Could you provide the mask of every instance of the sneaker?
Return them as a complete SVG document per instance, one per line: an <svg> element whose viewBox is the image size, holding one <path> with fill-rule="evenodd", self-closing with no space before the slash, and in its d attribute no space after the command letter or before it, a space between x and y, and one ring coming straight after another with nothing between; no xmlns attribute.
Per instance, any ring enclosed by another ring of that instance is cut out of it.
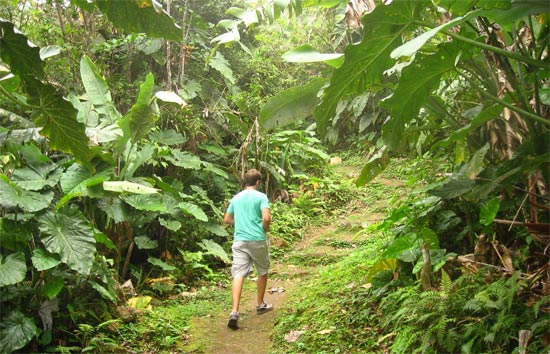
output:
<svg viewBox="0 0 550 354"><path fill-rule="evenodd" d="M238 313L231 313L229 319L228 323L228 327L235 330L238 329Z"/></svg>
<svg viewBox="0 0 550 354"><path fill-rule="evenodd" d="M257 314L262 314L270 311L273 310L273 306L272 304L268 304L264 302L260 305L257 306L256 309Z"/></svg>

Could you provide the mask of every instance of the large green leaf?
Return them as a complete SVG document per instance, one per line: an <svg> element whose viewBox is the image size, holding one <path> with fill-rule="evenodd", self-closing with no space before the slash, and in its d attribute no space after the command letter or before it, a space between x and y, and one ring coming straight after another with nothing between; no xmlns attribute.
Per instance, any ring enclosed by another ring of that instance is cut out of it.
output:
<svg viewBox="0 0 550 354"><path fill-rule="evenodd" d="M502 27L509 31L511 31L515 21L523 17L534 14L548 13L548 2L544 0L525 0L513 1L509 0L491 1L467 0L451 1L442 1L447 4L443 6L447 8L455 15L459 15L473 8L474 3L478 9L469 12L462 16L457 17L441 25L427 31L397 48L391 54L392 58L397 58L405 56L411 56L419 50L432 38L437 34L462 23L475 17L487 17L498 23Z"/></svg>
<svg viewBox="0 0 550 354"><path fill-rule="evenodd" d="M158 240L154 240L145 235L140 235L142 236L138 236L134 237L134 241L138 249L156 249L158 246Z"/></svg>
<svg viewBox="0 0 550 354"><path fill-rule="evenodd" d="M258 15L256 11L247 11L237 7L230 7L227 11L226 9L226 14L228 14L236 17L240 19L244 22L245 26L248 27L254 24L257 24L259 21Z"/></svg>
<svg viewBox="0 0 550 354"><path fill-rule="evenodd" d="M119 145L124 146L129 139L133 144L147 135L155 124L159 117L158 113L151 104L153 96L154 80L153 74L149 73L147 76L145 81L140 85L140 89L137 101L133 106L128 114L127 114L118 122L124 133L123 138L119 139Z"/></svg>
<svg viewBox="0 0 550 354"><path fill-rule="evenodd" d="M455 18L437 27L433 28L426 32L405 43L392 51L391 56L392 58L396 59L404 56L409 57L415 54L419 49L423 47L426 42L432 38L438 33L452 27L456 26L461 23L480 14L483 10L476 10L471 12L465 16Z"/></svg>
<svg viewBox="0 0 550 354"><path fill-rule="evenodd" d="M11 208L18 207L28 212L36 212L47 208L50 204L53 198L53 193L52 191L42 194L35 192L23 190L14 183L5 175L0 175L0 205L6 208Z"/></svg>
<svg viewBox="0 0 550 354"><path fill-rule="evenodd" d="M225 44L235 42L240 40L240 35L237 28L233 28L233 29L218 36L211 40L211 43L216 43L216 47L222 44Z"/></svg>
<svg viewBox="0 0 550 354"><path fill-rule="evenodd" d="M135 194L155 194L159 192L159 190L146 185L141 184L127 181L103 181L103 188L108 191L123 193L123 192Z"/></svg>
<svg viewBox="0 0 550 354"><path fill-rule="evenodd" d="M188 202L180 202L178 205L179 208L186 213L187 213L199 220L207 222L208 221L208 217L207 216L201 208L195 204Z"/></svg>
<svg viewBox="0 0 550 354"><path fill-rule="evenodd" d="M220 52L216 52L214 56L208 61L208 65L220 72L224 78L228 80L231 84L235 84L236 80L235 78L229 62L227 60Z"/></svg>
<svg viewBox="0 0 550 354"><path fill-rule="evenodd" d="M471 121L463 127L457 130L453 131L449 137L436 143L433 148L436 149L440 147L447 147L451 143L457 141L463 141L468 135L470 133L484 124L489 121L495 119L499 118L503 108L501 105L494 104L496 105L491 106L486 109L481 110Z"/></svg>
<svg viewBox="0 0 550 354"><path fill-rule="evenodd" d="M420 254L421 240L416 233L411 233L399 237L393 240L391 244L388 245L386 249L383 253L381 257L384 258L397 258L402 260L406 262L412 262L416 260Z"/></svg>
<svg viewBox="0 0 550 354"><path fill-rule="evenodd" d="M61 291L64 287L65 283L64 284L64 279L61 277L54 276L52 277L48 277L45 282L43 289L42 288L44 295L45 295L51 300L55 298Z"/></svg>
<svg viewBox="0 0 550 354"><path fill-rule="evenodd" d="M391 150L399 145L403 133L408 122L417 116L419 111L429 96L431 92L439 87L441 78L443 74L453 69L458 51L457 46L451 45L444 45L435 55L417 55L416 59L410 65L403 69L399 84L392 96L383 103L391 111L391 118L383 127L383 140Z"/></svg>
<svg viewBox="0 0 550 354"><path fill-rule="evenodd" d="M87 275L89 274L93 263L95 251L95 242L94 231L82 214L76 208L64 208L54 213L48 212L38 217L39 226L42 241L49 252L59 254L62 262L66 264L72 269L82 274Z"/></svg>
<svg viewBox="0 0 550 354"><path fill-rule="evenodd" d="M458 197L470 192L475 185L475 181L470 179L458 176L453 176L445 181L445 183L438 189L430 191L430 193L436 196L446 199L450 199Z"/></svg>
<svg viewBox="0 0 550 354"><path fill-rule="evenodd" d="M342 0L302 0L301 3L302 3L302 7L314 7L327 8L331 8L336 6L342 3Z"/></svg>
<svg viewBox="0 0 550 354"><path fill-rule="evenodd" d="M62 51L62 47L61 47L57 45L53 45L45 47L44 47L40 49L40 58L43 60L57 55Z"/></svg>
<svg viewBox="0 0 550 354"><path fill-rule="evenodd" d="M156 266L157 266L166 271L172 271L176 269L177 268L173 266L169 264L168 264L161 260L157 258L153 257L148 257L148 262Z"/></svg>
<svg viewBox="0 0 550 354"><path fill-rule="evenodd" d="M202 163L204 166L202 170L202 172L210 173L223 177L224 179L228 179L229 177L229 175L223 170L222 169L215 166L211 163L206 162L202 162Z"/></svg>
<svg viewBox="0 0 550 354"><path fill-rule="evenodd" d="M333 73L329 87L324 90L321 103L315 111L318 131L323 138L326 134L328 123L335 113L338 102L349 94L363 93L367 88L378 89L384 72L393 66L394 62L390 57L391 51L401 44L401 35L417 18L419 12L429 3L425 1L394 0L391 4L383 6L377 6L375 10L363 17L364 33L368 33L359 44L348 46L345 51L345 63Z"/></svg>
<svg viewBox="0 0 550 354"><path fill-rule="evenodd" d="M293 88L280 92L277 96L270 98L260 111L259 119L262 128L267 129L271 129L277 127L281 127L301 120L311 115L318 102L317 94L323 85L327 83L326 79L316 78L303 86Z"/></svg>
<svg viewBox="0 0 550 354"><path fill-rule="evenodd" d="M15 29L12 23L0 18L0 47L0 59L4 62L9 65L12 73L25 79L30 75L37 78L42 78L44 75L44 63L40 57L40 49L30 43L27 37Z"/></svg>
<svg viewBox="0 0 550 354"><path fill-rule="evenodd" d="M360 174L356 181L356 186L363 186L371 181L383 171L389 165L390 161L389 155L386 149L384 149L372 157L362 169Z"/></svg>
<svg viewBox="0 0 550 354"><path fill-rule="evenodd" d="M483 15L496 22L506 31L512 31L517 27L516 21L530 15L541 14L548 14L549 10L548 0L513 0L510 8L506 8L505 6L486 11ZM495 2L490 1L486 1L483 3L488 4ZM506 1L510 0L503 0Z"/></svg>
<svg viewBox="0 0 550 354"><path fill-rule="evenodd" d="M27 269L25 257L25 254L21 252L17 252L9 255L4 258L0 254L0 287L8 285L16 284L24 280L26 275Z"/></svg>
<svg viewBox="0 0 550 354"><path fill-rule="evenodd" d="M110 171L103 171L103 173L99 174L84 180L69 190L67 189L64 196L59 200L55 206L56 209L60 209L65 206L68 202L74 198L81 197L85 197L90 195L91 187L99 185L106 181L109 177ZM63 175L65 176L69 175L69 170ZM75 177L74 174L73 176L69 176L69 178ZM67 185L64 186L67 188Z"/></svg>
<svg viewBox="0 0 550 354"><path fill-rule="evenodd" d="M455 15L462 15L471 10L472 8L479 0L435 0L434 3L450 12Z"/></svg>
<svg viewBox="0 0 550 354"><path fill-rule="evenodd" d="M77 113L76 109L66 100L62 96L57 94L52 86L46 85L38 81L34 80L28 86L28 90L30 95L28 103L35 107L32 115L34 123L38 126L42 128L40 133L49 138L51 148L60 150L67 153L71 153L80 161L86 164L90 162L93 154L88 145L89 140L85 133L85 126L76 119Z"/></svg>
<svg viewBox="0 0 550 354"><path fill-rule="evenodd" d="M126 206L121 199L112 197L110 198L106 198L102 199L98 202L98 206L102 211L106 213L109 218L110 218L116 223L127 221L129 217Z"/></svg>
<svg viewBox="0 0 550 354"><path fill-rule="evenodd" d="M461 167L458 174L463 177L473 180L477 177L480 172L484 170L485 166L485 156L489 150L489 145L488 143L474 153L469 161Z"/></svg>
<svg viewBox="0 0 550 354"><path fill-rule="evenodd" d="M231 263L229 257L225 251L219 244L212 240L207 239L203 239L199 244L200 247L204 249L207 253L212 255L218 258L227 263Z"/></svg>
<svg viewBox="0 0 550 354"><path fill-rule="evenodd" d="M61 261L56 256L49 253L43 249L37 247L33 252L31 259L34 267L39 271L47 270L52 268L58 265Z"/></svg>
<svg viewBox="0 0 550 354"><path fill-rule="evenodd" d="M116 109L112 100L108 85L93 62L88 56L84 55L81 59L80 64L80 71L83 85L90 100L94 107L100 114L104 114L109 120L111 122L113 122L120 117L120 113Z"/></svg>
<svg viewBox="0 0 550 354"><path fill-rule="evenodd" d="M38 191L47 186L52 187L58 183L62 175L62 170L54 163L28 166L18 169L13 172L12 178L14 183L25 190Z"/></svg>
<svg viewBox="0 0 550 354"><path fill-rule="evenodd" d="M186 106L187 104L182 97L178 94L174 92L170 91L159 91L155 93L155 98L164 102L170 103L174 103L182 107Z"/></svg>
<svg viewBox="0 0 550 354"><path fill-rule="evenodd" d="M97 282L91 281L89 284L105 299L106 299L116 304L117 303L116 294Z"/></svg>
<svg viewBox="0 0 550 354"><path fill-rule="evenodd" d="M370 267L365 280L367 282L371 282L374 276L379 273L383 271L391 271L392 273L396 271L398 264L398 260L395 258L380 258Z"/></svg>
<svg viewBox="0 0 550 354"><path fill-rule="evenodd" d="M188 139L181 133L177 132L174 130L156 130L152 132L148 135L149 140L153 141L162 145L177 145L185 143Z"/></svg>
<svg viewBox="0 0 550 354"><path fill-rule="evenodd" d="M344 55L341 53L320 53L308 44L305 44L283 54L282 57L285 61L297 63L326 62L325 63L337 68L343 63L344 59Z"/></svg>
<svg viewBox="0 0 550 354"><path fill-rule="evenodd" d="M215 235L223 237L225 237L229 236L229 235L228 231L217 223L213 222L211 222L209 223L204 225L207 230Z"/></svg>
<svg viewBox="0 0 550 354"><path fill-rule="evenodd" d="M138 168L140 167L152 158L153 155L156 150L156 146L154 144L147 142L143 146L140 150L136 148L131 151L128 158L127 158L125 171L124 176L125 179L131 179Z"/></svg>
<svg viewBox="0 0 550 354"><path fill-rule="evenodd" d="M201 162L200 158L186 151L182 151L178 149L170 149L170 155L166 156L162 156L162 158L171 163L175 166L181 167L186 169L199 170L201 166Z"/></svg>
<svg viewBox="0 0 550 354"><path fill-rule="evenodd" d="M181 222L180 222L176 220L166 220L162 218L158 218L159 224L169 230L175 232L179 230L182 226Z"/></svg>
<svg viewBox="0 0 550 354"><path fill-rule="evenodd" d="M94 236L97 244L98 243L99 243L104 245L111 250L116 250L117 248L111 239L105 234L97 230Z"/></svg>
<svg viewBox="0 0 550 354"><path fill-rule="evenodd" d="M90 100L94 106L99 107L103 106L112 101L111 95L105 79L100 75L99 71L93 62L87 55L83 55L80 62L80 71L83 85Z"/></svg>
<svg viewBox="0 0 550 354"><path fill-rule="evenodd" d="M161 195L154 194L152 195L125 195L121 197L126 203L139 210L160 212L165 213L169 211Z"/></svg>
<svg viewBox="0 0 550 354"><path fill-rule="evenodd" d="M164 38L170 40L181 41L183 38L183 32L181 28L175 24L174 19L167 14L156 0L138 0L110 1L96 0L95 3L99 10L105 14L109 20L117 27L133 33L145 33L149 36L155 38Z"/></svg>
<svg viewBox="0 0 550 354"><path fill-rule="evenodd" d="M496 189L502 187L503 181L512 176L523 170L521 166L510 170L500 175L496 178L492 180L481 183L477 183L474 187L470 192L464 195L465 199L473 201L477 201L481 200L485 198L489 195Z"/></svg>
<svg viewBox="0 0 550 354"><path fill-rule="evenodd" d="M32 144L26 144L17 147L18 152L19 152L28 165L39 165L51 163L52 161L48 156L44 155L36 145Z"/></svg>
<svg viewBox="0 0 550 354"><path fill-rule="evenodd" d="M56 210L61 208L74 198L79 197L90 196L90 187L91 187L101 184L109 178L111 171L107 170L102 171L94 176L91 175L89 170L82 165L78 164L73 164L64 173L60 180L60 184L62 189L65 194L58 202L56 205Z"/></svg>
<svg viewBox="0 0 550 354"><path fill-rule="evenodd" d="M486 204L485 203L482 207L480 211L480 215L479 219L481 224L488 226L492 224L499 210L500 206L500 199L497 197L490 199Z"/></svg>
<svg viewBox="0 0 550 354"><path fill-rule="evenodd" d="M38 333L38 329L33 319L16 310L14 310L4 317L0 323L0 353L12 353L22 348L32 340Z"/></svg>

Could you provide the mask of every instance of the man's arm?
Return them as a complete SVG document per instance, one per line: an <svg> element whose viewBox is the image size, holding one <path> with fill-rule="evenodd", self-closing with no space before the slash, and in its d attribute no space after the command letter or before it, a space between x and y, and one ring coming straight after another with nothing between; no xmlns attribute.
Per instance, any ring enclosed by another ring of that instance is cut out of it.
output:
<svg viewBox="0 0 550 354"><path fill-rule="evenodd" d="M271 221L270 209L268 208L264 208L261 210L262 214L262 222L263 228L266 233L269 232L270 225Z"/></svg>
<svg viewBox="0 0 550 354"><path fill-rule="evenodd" d="M226 212L224 218L224 222L225 224L234 225L234 219L233 214Z"/></svg>

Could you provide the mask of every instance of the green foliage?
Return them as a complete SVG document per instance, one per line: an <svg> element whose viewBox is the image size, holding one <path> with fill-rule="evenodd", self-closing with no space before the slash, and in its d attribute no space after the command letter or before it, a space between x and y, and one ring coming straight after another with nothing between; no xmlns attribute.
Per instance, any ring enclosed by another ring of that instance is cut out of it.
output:
<svg viewBox="0 0 550 354"><path fill-rule="evenodd" d="M34 134L35 128L24 118L13 124L2 118L3 132L1 150L4 173L0 177L2 215L0 221L2 289L1 309L20 309L21 326L13 322L1 331L25 331L9 336L14 341L3 343L3 350L11 351L28 345L36 350L62 340L63 333L75 330L77 344L83 351L107 350L113 342L95 336L98 327L113 309L119 298L116 279L127 277L135 252L144 253L155 264L145 265L155 271L174 272L177 268L157 258L160 253L170 254L174 244L188 242L187 247L194 247L204 236L213 234L223 240L227 235L225 230L213 227L211 222L222 214L218 206L226 195L217 191L231 183L226 171L182 149L185 138L180 132L160 130L157 125L161 110L174 103L181 109L186 103L173 92L158 91L153 74L146 75L135 102L125 116L119 113L109 87L98 66L85 54L80 62L81 79L84 87L81 95L69 94L66 98L43 79L45 64L24 35L16 34L12 23L2 20L1 25L4 33L2 45L0 90L2 102L9 102L9 108L33 118L33 122L49 140L40 139ZM145 26L158 34L159 27L154 25L155 11L145 6L141 10L133 2L108 5L93 3L87 10L97 6L111 18L121 7L134 6L135 17L122 19L122 27L136 29L142 14L147 11ZM29 333L27 322L34 324L38 314L50 323L37 342ZM57 309L44 313L45 301L55 301L70 310L60 314ZM209 254L224 257L223 249L212 242L202 244ZM162 25L163 35L173 36L175 32ZM185 230L192 230L194 237L183 237ZM25 129L23 134L16 133L19 127ZM10 314L2 310L2 319Z"/></svg>
<svg viewBox="0 0 550 354"><path fill-rule="evenodd" d="M67 208L54 213L46 213L40 216L37 220L39 229L41 233L41 240L45 247L50 253L59 255L62 262L66 264L72 269L82 274L87 275L90 271L93 264L95 249L95 241L93 229L83 215L75 208Z"/></svg>
<svg viewBox="0 0 550 354"><path fill-rule="evenodd" d="M391 350L395 352L448 352L460 351L469 353L482 352L494 353L511 352L517 348L518 329L528 329L540 322L533 316L533 312L527 307L522 296L517 295L527 290L518 283L517 275L507 279L502 278L486 285L481 276L465 275L452 282L448 281L439 291L420 292L417 287L404 287L388 295L380 304L380 309L385 317L383 323L389 333L395 333ZM544 348L541 339L538 337L529 343L528 350L537 352Z"/></svg>
<svg viewBox="0 0 550 354"><path fill-rule="evenodd" d="M377 352L376 343L378 336L373 327L377 320L378 316L375 311L371 310L369 304L366 300L367 290L359 286L357 282L364 277L376 251L383 240L373 238L369 244L346 256L331 260L331 264L323 266L318 264L313 264L318 270L312 278L306 281L302 279L299 292L293 292L290 296L291 305L283 311L275 329L274 340L277 345L272 348L275 353L299 353L305 351L323 353L328 353L354 351ZM290 342L283 338L293 331L303 332L298 341ZM367 346L369 342L374 344L371 348Z"/></svg>
<svg viewBox="0 0 550 354"><path fill-rule="evenodd" d="M92 2L101 12L105 14L110 21L126 31L137 33L143 32L151 37L156 38L165 38L171 40L181 40L183 34L181 28L175 24L174 19L164 11L157 2L150 0L144 1L135 1L113 2L98 1ZM84 8L91 7L89 3ZM82 5L82 0L77 2Z"/></svg>
<svg viewBox="0 0 550 354"><path fill-rule="evenodd" d="M368 33L360 44L346 47L344 64L334 71L331 77L331 85L323 91L323 96L320 104L315 111L315 115L319 132L323 138L326 134L329 120L334 113L339 100L351 94L360 94L369 89L377 89L380 85L383 72L391 68L394 64L389 55L394 48L401 44L401 33L410 23L411 18L418 14L423 6L423 2L395 1L389 6L377 6L373 12L364 18L363 24L365 33Z"/></svg>
<svg viewBox="0 0 550 354"><path fill-rule="evenodd" d="M18 350L22 348L35 337L38 332L38 330L32 318L27 317L22 313L16 310L12 311L4 317L0 325L0 332L1 336L0 345L0 351L3 353L10 353Z"/></svg>
<svg viewBox="0 0 550 354"><path fill-rule="evenodd" d="M183 291L183 297L155 304L151 310L142 312L136 321L117 326L115 333L118 339L117 343L124 343L126 350L165 352L176 350L184 352L188 349L186 345L189 339L189 328L194 317L197 316L201 317L210 315L215 312L222 310L222 307L229 306L226 290L213 286L206 286L193 293Z"/></svg>
<svg viewBox="0 0 550 354"><path fill-rule="evenodd" d="M313 109L317 103L317 93L322 85L326 83L326 80L320 79L314 79L305 86L289 89L280 93L276 96L267 101L260 112L260 123L262 128L268 130L277 127L281 127L298 122L312 115Z"/></svg>
<svg viewBox="0 0 550 354"><path fill-rule="evenodd" d="M308 219L304 213L299 207L292 204L279 203L272 203L270 207L271 213L277 216L273 221L270 227L270 234L277 239L283 239L289 244L303 238L303 230L308 223Z"/></svg>

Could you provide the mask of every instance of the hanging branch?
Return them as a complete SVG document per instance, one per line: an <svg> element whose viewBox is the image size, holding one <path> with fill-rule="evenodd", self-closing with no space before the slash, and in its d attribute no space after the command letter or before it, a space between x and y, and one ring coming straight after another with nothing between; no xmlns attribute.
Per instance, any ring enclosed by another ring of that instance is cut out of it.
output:
<svg viewBox="0 0 550 354"><path fill-rule="evenodd" d="M247 161L248 149L249 146L252 142L255 137L259 136L259 128L258 121L259 120L255 119L249 131L245 140L239 149L236 160L234 164L236 166L236 170L240 170L240 177L243 177L248 165ZM258 148L258 145L255 147Z"/></svg>

